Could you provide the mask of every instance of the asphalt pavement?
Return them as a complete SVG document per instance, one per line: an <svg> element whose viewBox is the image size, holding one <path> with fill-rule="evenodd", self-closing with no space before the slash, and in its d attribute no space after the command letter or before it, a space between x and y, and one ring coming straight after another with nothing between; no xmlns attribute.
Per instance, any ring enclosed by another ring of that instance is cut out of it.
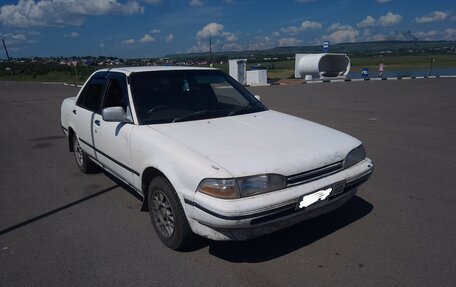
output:
<svg viewBox="0 0 456 287"><path fill-rule="evenodd" d="M148 213L140 212L140 201L103 174L85 175L78 170L60 127L60 104L64 98L76 95L77 88L55 84L0 82L0 286L454 286L456 279L456 175L456 79L422 79L424 80L347 82L249 88L270 108L315 121L350 134L362 140L369 156L375 163L374 174L353 199L340 209L276 233L246 242L218 242L202 239L184 253L167 249L155 236Z"/></svg>

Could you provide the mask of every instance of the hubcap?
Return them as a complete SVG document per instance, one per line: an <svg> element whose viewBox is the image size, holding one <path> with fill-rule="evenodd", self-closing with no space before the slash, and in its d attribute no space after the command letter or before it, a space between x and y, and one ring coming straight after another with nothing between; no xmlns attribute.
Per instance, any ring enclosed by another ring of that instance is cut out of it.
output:
<svg viewBox="0 0 456 287"><path fill-rule="evenodd" d="M74 149L75 157L78 165L81 166L84 164L83 153L83 152L81 148L78 140L76 139L75 138Z"/></svg>
<svg viewBox="0 0 456 287"><path fill-rule="evenodd" d="M162 236L169 238L173 235L174 229L174 218L170 204L168 199L164 193L159 190L153 191L152 200L152 211L153 219L155 224L158 228Z"/></svg>

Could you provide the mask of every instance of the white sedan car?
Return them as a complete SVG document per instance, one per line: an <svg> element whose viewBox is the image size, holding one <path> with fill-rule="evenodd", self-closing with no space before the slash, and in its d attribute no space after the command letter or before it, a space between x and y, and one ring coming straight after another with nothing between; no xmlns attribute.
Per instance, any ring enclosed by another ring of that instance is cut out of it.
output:
<svg viewBox="0 0 456 287"><path fill-rule="evenodd" d="M69 149L74 152L77 165L84 172L91 172L100 167L126 184L143 197L143 209L150 212L153 226L160 240L170 248L177 249L187 245L196 234L215 240L245 240L273 232L340 207L357 192L357 187L366 181L373 172L373 165L359 140L338 131L306 120L268 109L252 94L229 76L217 69L181 67L132 67L100 70L94 73L86 82L77 97L65 99L61 109L61 122L63 130L68 137Z"/></svg>

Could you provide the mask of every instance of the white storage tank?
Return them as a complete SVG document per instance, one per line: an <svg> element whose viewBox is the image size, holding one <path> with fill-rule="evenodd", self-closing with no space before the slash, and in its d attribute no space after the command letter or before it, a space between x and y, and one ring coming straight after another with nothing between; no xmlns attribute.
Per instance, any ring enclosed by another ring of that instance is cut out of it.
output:
<svg viewBox="0 0 456 287"><path fill-rule="evenodd" d="M246 83L246 65L247 59L231 59L233 60L229 60L229 75L238 81L240 84L245 85Z"/></svg>
<svg viewBox="0 0 456 287"><path fill-rule="evenodd" d="M251 86L262 85L267 85L267 70L263 69L261 70L255 70L247 71L246 84Z"/></svg>
<svg viewBox="0 0 456 287"><path fill-rule="evenodd" d="M349 72L351 65L350 58L346 54L326 53L322 53L320 54L296 54L295 61L295 78L335 78L333 77L341 78L345 78Z"/></svg>

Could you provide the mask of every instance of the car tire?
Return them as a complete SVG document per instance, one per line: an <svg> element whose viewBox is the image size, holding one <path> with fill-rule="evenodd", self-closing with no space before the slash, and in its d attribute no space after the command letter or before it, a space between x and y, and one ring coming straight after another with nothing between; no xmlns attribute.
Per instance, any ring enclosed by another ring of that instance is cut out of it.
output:
<svg viewBox="0 0 456 287"><path fill-rule="evenodd" d="M176 250L184 248L193 242L194 236L188 222L184 211L176 192L170 182L165 178L160 176L153 179L150 183L148 189L148 201L151 220L155 231L160 240L168 247Z"/></svg>
<svg viewBox="0 0 456 287"><path fill-rule="evenodd" d="M99 167L87 156L85 152L81 149L78 137L74 133L73 138L73 150L75 158L76 163L79 169L84 173L88 174L95 173L99 171Z"/></svg>

